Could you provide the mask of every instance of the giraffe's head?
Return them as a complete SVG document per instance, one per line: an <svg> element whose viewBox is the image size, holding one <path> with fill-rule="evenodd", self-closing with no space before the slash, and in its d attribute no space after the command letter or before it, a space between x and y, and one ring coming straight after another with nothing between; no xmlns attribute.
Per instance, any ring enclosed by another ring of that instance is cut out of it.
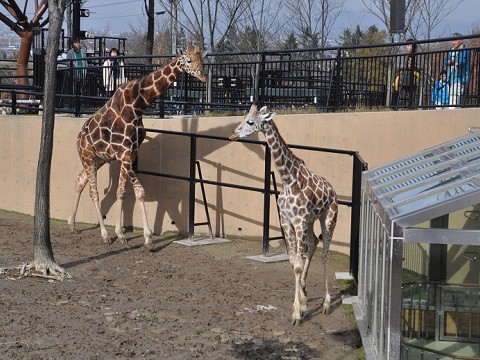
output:
<svg viewBox="0 0 480 360"><path fill-rule="evenodd" d="M199 45L194 45L196 46L189 45L185 52L180 56L180 67L187 73L195 77L201 81L206 83L206 78L204 74L202 66L204 60L202 60L206 53L205 51L202 51Z"/></svg>
<svg viewBox="0 0 480 360"><path fill-rule="evenodd" d="M248 114L247 114L242 122L233 132L228 139L235 141L241 138L246 137L257 132L264 130L265 124L271 120L276 114L274 113L268 112L266 105L259 110L254 102L251 107Z"/></svg>

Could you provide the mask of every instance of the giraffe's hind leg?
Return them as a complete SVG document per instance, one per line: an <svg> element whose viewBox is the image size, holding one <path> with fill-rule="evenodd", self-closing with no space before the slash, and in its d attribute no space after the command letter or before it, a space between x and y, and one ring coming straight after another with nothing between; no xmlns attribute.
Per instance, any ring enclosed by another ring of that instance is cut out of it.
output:
<svg viewBox="0 0 480 360"><path fill-rule="evenodd" d="M321 238L323 242L322 257L324 268L324 299L322 307L322 313L327 314L330 309L330 302L331 300L328 288L328 267L329 249L333 235L333 232L336 224L337 212L337 204L335 203L329 207L322 216L320 220L321 224L322 232Z"/></svg>
<svg viewBox="0 0 480 360"><path fill-rule="evenodd" d="M123 232L123 213L122 215L123 201L125 196L126 190L127 175L125 170L122 166L120 170L119 181L117 191L116 196L117 194L117 202L116 200L118 215L117 222L115 228L115 232L119 241L124 244L127 244L127 241Z"/></svg>
<svg viewBox="0 0 480 360"><path fill-rule="evenodd" d="M313 228L313 222L307 225L307 237L306 239L307 247L305 255L305 261L301 277L301 284L303 292L305 296L307 295L306 288L306 280L310 264L317 247L318 243L318 239L315 235ZM306 300L305 305L302 309L302 315L305 315L307 310L306 305Z"/></svg>
<svg viewBox="0 0 480 360"><path fill-rule="evenodd" d="M78 231L76 227L75 220L79 202L82 192L88 182L88 178L87 174L85 170L82 170L78 176L77 177L75 185L75 194L72 212L71 213L69 217L68 223L70 228L73 232L78 232Z"/></svg>

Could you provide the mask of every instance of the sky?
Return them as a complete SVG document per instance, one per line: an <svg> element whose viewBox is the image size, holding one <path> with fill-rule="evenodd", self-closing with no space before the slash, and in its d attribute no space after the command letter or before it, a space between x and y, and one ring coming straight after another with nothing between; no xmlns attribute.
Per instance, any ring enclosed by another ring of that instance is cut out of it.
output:
<svg viewBox="0 0 480 360"><path fill-rule="evenodd" d="M143 0L87 0L83 6L91 11L90 18L82 18L82 30L101 32L107 29L113 34L117 34L129 30L131 26L136 27L142 26L146 19L145 12L143 8ZM451 14L441 27L436 35L437 37L446 36L450 36L452 32L469 33L475 26L480 27L480 0L464 0L462 4ZM363 29L373 24L380 25L373 15L369 14L361 0L346 0L347 9L342 16L340 21L336 24L336 31L338 35L344 28L354 28L358 23ZM159 15L158 22L163 18L167 21L168 14ZM162 11L161 7L157 2L155 11Z"/></svg>

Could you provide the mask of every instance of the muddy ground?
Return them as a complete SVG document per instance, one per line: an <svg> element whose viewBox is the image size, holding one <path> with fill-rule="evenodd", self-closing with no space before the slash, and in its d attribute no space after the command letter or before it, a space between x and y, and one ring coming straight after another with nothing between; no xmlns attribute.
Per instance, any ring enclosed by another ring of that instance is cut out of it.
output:
<svg viewBox="0 0 480 360"><path fill-rule="evenodd" d="M52 222L52 244L57 262L67 269L73 278L60 282L35 278L18 279L9 275L0 275L0 359L243 359L356 359L361 357L361 342L350 307L341 305L341 295L351 290L347 284L334 280L334 271L348 271L348 257L332 252L329 274L332 299L332 313L326 316L320 313L323 293L321 251L316 252L307 283L309 315L299 327L290 326L294 281L293 273L288 262L264 264L244 258L249 255L258 255L261 251L261 242L238 240L213 246L187 247L173 243L176 233L154 237L156 252L150 253L142 248L143 238L138 230L126 233L131 244L127 247L115 241L111 246L102 242L99 229L93 225L79 224L80 234L71 234L65 222ZM0 267L14 267L32 259L33 219L27 216L0 211Z"/></svg>

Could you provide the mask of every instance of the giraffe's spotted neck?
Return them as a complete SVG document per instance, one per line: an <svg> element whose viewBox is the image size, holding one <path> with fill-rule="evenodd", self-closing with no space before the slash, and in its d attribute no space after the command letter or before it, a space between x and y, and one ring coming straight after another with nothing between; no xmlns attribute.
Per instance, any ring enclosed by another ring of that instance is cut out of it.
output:
<svg viewBox="0 0 480 360"><path fill-rule="evenodd" d="M183 71L182 68L183 60L182 56L178 56L162 67L146 76L140 80L140 94L145 100L145 105L143 110L152 104L171 84L177 80Z"/></svg>
<svg viewBox="0 0 480 360"><path fill-rule="evenodd" d="M266 137L267 143L271 151L272 158L276 167L285 186L288 187L294 184L296 180L296 164L299 160L290 149L280 134L274 122L271 120L266 122L262 131Z"/></svg>

